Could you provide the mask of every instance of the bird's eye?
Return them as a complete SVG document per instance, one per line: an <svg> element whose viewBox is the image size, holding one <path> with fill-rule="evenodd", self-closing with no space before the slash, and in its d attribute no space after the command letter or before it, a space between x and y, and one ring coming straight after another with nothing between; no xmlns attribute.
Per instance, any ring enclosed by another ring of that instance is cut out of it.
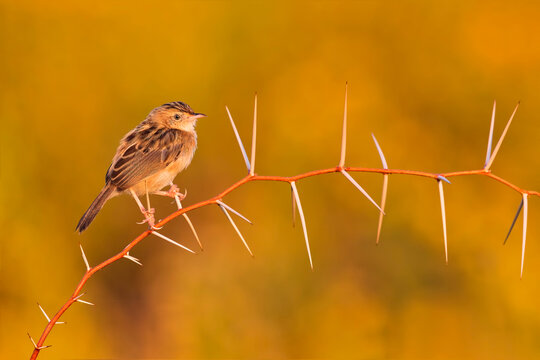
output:
<svg viewBox="0 0 540 360"><path fill-rule="evenodd" d="M179 115L178 113L174 115L174 118L177 120L181 119L180 118L180 113Z"/></svg>

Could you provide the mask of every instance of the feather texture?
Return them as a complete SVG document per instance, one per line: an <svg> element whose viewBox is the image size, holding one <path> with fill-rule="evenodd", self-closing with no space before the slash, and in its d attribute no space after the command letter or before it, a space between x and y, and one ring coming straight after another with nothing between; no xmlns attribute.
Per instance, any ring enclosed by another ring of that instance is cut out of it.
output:
<svg viewBox="0 0 540 360"><path fill-rule="evenodd" d="M167 129L159 128L150 124L143 123L127 135L121 143L107 173L106 180L118 188L119 191L123 191L165 169L185 155L191 160L196 144L195 136L191 133L181 130L171 128ZM160 189L151 189L155 191Z"/></svg>

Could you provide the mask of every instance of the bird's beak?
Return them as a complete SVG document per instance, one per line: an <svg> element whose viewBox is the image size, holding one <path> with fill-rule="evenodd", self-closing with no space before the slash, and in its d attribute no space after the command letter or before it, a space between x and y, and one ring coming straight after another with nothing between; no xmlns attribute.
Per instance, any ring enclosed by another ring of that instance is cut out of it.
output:
<svg viewBox="0 0 540 360"><path fill-rule="evenodd" d="M192 115L191 116L192 119L197 119L201 118L206 117L206 115L201 113L195 113Z"/></svg>

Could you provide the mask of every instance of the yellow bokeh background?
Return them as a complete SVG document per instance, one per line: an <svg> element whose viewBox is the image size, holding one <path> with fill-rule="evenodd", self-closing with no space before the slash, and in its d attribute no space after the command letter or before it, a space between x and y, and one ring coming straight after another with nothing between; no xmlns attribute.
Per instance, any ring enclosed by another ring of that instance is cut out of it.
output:
<svg viewBox="0 0 540 360"><path fill-rule="evenodd" d="M338 165L345 80L349 82L348 166L381 167L370 133L375 133L391 167L438 172L482 168L493 100L497 100L496 138L518 100L522 103L492 171L522 187L540 191L538 145L540 141L540 4L534 2L348 1L279 2L179 1L134 2L0 1L0 226L0 359L24 359L33 350L25 332L38 338L46 323L35 302L52 315L70 295L85 270L78 246L81 242L92 265L115 254L144 229L136 204L127 195L110 201L83 235L74 232L78 219L102 187L104 175L120 138L159 104L180 99L209 116L198 123L199 147L192 164L175 182L189 193L185 205L212 197L246 174L245 166L224 110L230 107L245 144L249 147L254 93L259 93L257 174L288 175ZM41 359L231 358L476 359L530 359L540 357L540 259L539 198L530 200L528 239L524 277L520 281L521 219L505 247L501 245L520 201L519 194L485 177L454 178L446 188L450 264L445 266L440 211L436 182L421 178L391 176L381 245L375 246L378 212L344 177L334 174L300 181L298 186L307 220L315 271L310 272L301 226L291 227L290 189L284 183L250 183L224 200L254 221L253 226L237 222L256 255L251 259L218 207L207 207L190 213L206 249L195 257L157 238L149 236L131 253L143 262L143 267L121 260L95 275L83 290L96 307L74 304L46 340L54 346L41 353ZM163 228L163 233L195 249L197 243L180 217ZM353 174L374 198L380 199L382 178L379 174ZM159 219L173 211L175 206L165 199L152 199Z"/></svg>

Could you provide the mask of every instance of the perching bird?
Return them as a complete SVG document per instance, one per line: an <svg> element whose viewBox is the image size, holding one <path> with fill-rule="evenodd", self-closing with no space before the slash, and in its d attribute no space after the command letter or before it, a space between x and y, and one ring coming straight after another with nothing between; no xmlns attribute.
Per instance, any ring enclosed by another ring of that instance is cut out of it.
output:
<svg viewBox="0 0 540 360"><path fill-rule="evenodd" d="M172 181L178 173L185 169L191 163L197 144L197 136L195 130L196 120L207 115L194 112L188 105L182 102L171 102L156 108L151 111L144 121L123 137L105 177L105 185L99 194L81 218L76 228L79 233L87 228L104 205L106 201L115 196L127 191L133 196L150 227L154 227L153 209L145 209L137 196L152 193L171 196L182 196ZM171 185L168 192L160 191L164 186Z"/></svg>

